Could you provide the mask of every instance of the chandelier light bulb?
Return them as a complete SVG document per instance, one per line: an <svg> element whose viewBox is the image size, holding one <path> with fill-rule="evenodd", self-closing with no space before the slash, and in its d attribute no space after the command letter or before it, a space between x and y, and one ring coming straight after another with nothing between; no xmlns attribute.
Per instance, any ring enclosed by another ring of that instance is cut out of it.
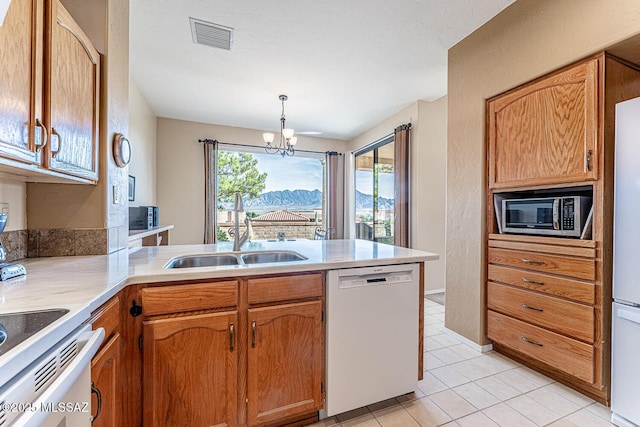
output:
<svg viewBox="0 0 640 427"><path fill-rule="evenodd" d="M274 139L275 135L272 133L270 133L266 132L268 133L263 133L263 139L265 143L270 144L274 141Z"/></svg>
<svg viewBox="0 0 640 427"><path fill-rule="evenodd" d="M288 128L284 128L282 131L284 138L288 140L292 138L294 134L294 129Z"/></svg>
<svg viewBox="0 0 640 427"><path fill-rule="evenodd" d="M288 141L291 146L295 146L297 142L297 137L294 136L290 138L289 139Z"/></svg>

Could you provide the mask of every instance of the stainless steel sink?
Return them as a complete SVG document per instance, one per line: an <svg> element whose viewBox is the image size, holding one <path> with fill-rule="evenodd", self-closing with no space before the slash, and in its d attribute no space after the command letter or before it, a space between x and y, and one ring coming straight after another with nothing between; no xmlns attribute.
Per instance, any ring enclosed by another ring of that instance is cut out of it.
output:
<svg viewBox="0 0 640 427"><path fill-rule="evenodd" d="M178 257L172 259L165 267L169 269L178 268L209 267L221 266L238 265L239 261L238 257L232 254L208 254L206 255L198 255Z"/></svg>
<svg viewBox="0 0 640 427"><path fill-rule="evenodd" d="M241 255L242 261L246 264L270 263L279 262L289 262L306 260L307 258L297 252L289 251L264 251L260 252L246 253Z"/></svg>
<svg viewBox="0 0 640 427"><path fill-rule="evenodd" d="M4 354L28 338L34 335L69 312L67 309L51 309L51 310L20 312L0 315L0 355Z"/></svg>
<svg viewBox="0 0 640 427"><path fill-rule="evenodd" d="M191 255L176 257L170 260L164 267L168 269L181 268L210 267L259 264L264 263L290 262L306 260L306 257L294 251L255 251L251 252L206 254L198 255Z"/></svg>

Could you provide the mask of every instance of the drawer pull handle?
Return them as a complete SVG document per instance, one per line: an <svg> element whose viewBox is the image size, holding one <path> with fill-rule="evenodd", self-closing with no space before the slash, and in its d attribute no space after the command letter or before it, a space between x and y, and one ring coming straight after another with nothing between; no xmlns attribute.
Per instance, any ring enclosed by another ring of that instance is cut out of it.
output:
<svg viewBox="0 0 640 427"><path fill-rule="evenodd" d="M531 280L523 277L522 280L525 283L537 285L544 285L544 283L542 282Z"/></svg>
<svg viewBox="0 0 640 427"><path fill-rule="evenodd" d="M235 327L233 322L230 322L229 326L230 338L230 351L233 352L235 347Z"/></svg>
<svg viewBox="0 0 640 427"><path fill-rule="evenodd" d="M526 309L532 310L540 312L543 312L543 309L529 306L523 303L521 306Z"/></svg>
<svg viewBox="0 0 640 427"><path fill-rule="evenodd" d="M520 260L524 263L529 264L539 265L543 265L546 263L543 261L529 259L525 259L523 258Z"/></svg>
<svg viewBox="0 0 640 427"><path fill-rule="evenodd" d="M527 343L541 347L543 346L543 344L535 341L532 341L523 336L520 336L521 340Z"/></svg>
<svg viewBox="0 0 640 427"><path fill-rule="evenodd" d="M257 347L256 346L256 322L254 319L251 324L252 331L251 346L253 348Z"/></svg>

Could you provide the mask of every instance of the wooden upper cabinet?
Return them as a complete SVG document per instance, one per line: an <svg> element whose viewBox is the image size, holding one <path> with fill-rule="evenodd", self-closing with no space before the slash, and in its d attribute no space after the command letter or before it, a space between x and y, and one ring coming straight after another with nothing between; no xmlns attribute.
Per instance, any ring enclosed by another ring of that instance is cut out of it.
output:
<svg viewBox="0 0 640 427"><path fill-rule="evenodd" d="M98 131L99 119L100 55L85 34L58 0L51 0L49 20L49 58L48 65L49 79L47 92L49 101L48 120L50 139L47 162L47 166L51 169L91 180L97 180Z"/></svg>
<svg viewBox="0 0 640 427"><path fill-rule="evenodd" d="M237 425L237 391L238 347L236 339L238 316L236 311L188 315L143 321L143 425L147 427L182 426L196 427L215 426L220 427Z"/></svg>
<svg viewBox="0 0 640 427"><path fill-rule="evenodd" d="M44 135L42 103L42 71L43 37L42 31L43 17L43 0L12 0L3 24L0 29L0 156L6 158L32 164L39 164L41 160L41 149L36 149L36 145L41 147L45 140Z"/></svg>
<svg viewBox="0 0 640 427"><path fill-rule="evenodd" d="M501 95L488 101L489 187L497 189L502 188L558 184L596 180L598 176L598 96L600 59L596 58Z"/></svg>
<svg viewBox="0 0 640 427"><path fill-rule="evenodd" d="M248 310L248 388L247 392L248 404L247 425L252 426L272 424L289 418L319 410L323 406L322 389L322 381L324 373L324 338L322 316L322 300L262 307Z"/></svg>

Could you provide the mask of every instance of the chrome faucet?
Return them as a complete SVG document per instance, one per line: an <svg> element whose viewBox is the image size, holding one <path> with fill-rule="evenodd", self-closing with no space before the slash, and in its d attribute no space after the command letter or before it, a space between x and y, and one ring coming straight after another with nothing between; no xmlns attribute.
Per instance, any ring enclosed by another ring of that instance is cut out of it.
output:
<svg viewBox="0 0 640 427"><path fill-rule="evenodd" d="M239 224L239 213L244 211L243 203L240 192L236 193L234 208L234 242L233 251L240 251L243 244L249 239L251 232L251 222L249 218L245 217L244 221L246 228L245 232L240 237Z"/></svg>

